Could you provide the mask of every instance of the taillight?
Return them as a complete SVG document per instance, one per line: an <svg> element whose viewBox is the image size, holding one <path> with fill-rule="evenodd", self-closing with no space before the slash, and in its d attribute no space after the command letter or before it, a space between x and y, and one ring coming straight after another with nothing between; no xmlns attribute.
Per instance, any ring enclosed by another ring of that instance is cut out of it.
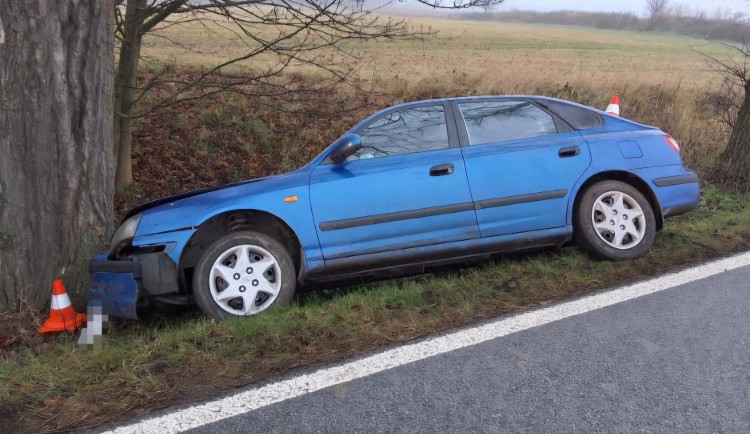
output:
<svg viewBox="0 0 750 434"><path fill-rule="evenodd" d="M679 154L680 152L680 147L678 143L675 139L670 136L666 135L668 136L664 136L665 141L669 144L669 146L673 149Z"/></svg>

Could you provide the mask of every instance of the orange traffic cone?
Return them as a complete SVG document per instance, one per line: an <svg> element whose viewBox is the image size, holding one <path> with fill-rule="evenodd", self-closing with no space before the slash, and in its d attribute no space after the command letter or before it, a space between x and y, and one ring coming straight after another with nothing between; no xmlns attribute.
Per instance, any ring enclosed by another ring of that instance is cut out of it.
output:
<svg viewBox="0 0 750 434"><path fill-rule="evenodd" d="M58 279L53 282L53 285L50 316L40 330L41 333L46 333L57 332L67 330L75 330L86 321L86 314L80 313L76 313L72 306L62 281Z"/></svg>
<svg viewBox="0 0 750 434"><path fill-rule="evenodd" d="M606 113L619 117L620 113L620 99L618 95L614 95L609 105L606 110Z"/></svg>

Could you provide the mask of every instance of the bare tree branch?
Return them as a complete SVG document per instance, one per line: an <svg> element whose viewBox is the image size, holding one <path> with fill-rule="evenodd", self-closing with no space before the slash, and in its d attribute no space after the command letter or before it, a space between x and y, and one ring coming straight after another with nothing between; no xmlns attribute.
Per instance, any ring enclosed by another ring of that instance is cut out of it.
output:
<svg viewBox="0 0 750 434"><path fill-rule="evenodd" d="M669 0L646 0L646 7L648 14L649 18L652 20L656 19L662 16L667 12L670 2Z"/></svg>
<svg viewBox="0 0 750 434"><path fill-rule="evenodd" d="M184 5L189 0L173 0L163 4L159 7L153 6L147 10L150 16L149 18L143 21L139 28L140 33L142 34L146 33L173 13L174 13Z"/></svg>
<svg viewBox="0 0 750 434"><path fill-rule="evenodd" d="M120 42L115 90L115 132L118 142L118 192L132 181L132 172L121 173L119 167L130 165L132 119L171 105L230 91L253 97L286 98L302 98L313 93L342 83L357 87L353 76L358 67L356 48L350 41L382 41L426 38L435 34L430 28L415 28L405 18L392 18L376 14L377 9L367 9L361 0L124 0L114 11L116 19L116 38ZM175 77L174 69L154 61L147 62L145 80L137 76L143 38L156 37L182 50L200 53L192 45L178 42L170 33L180 26L198 22L208 38L224 38L243 47L243 53L183 77ZM434 8L451 9L492 6L504 0L417 0L423 4ZM294 80L281 75L294 68L305 68L317 71L322 75L315 81Z"/></svg>

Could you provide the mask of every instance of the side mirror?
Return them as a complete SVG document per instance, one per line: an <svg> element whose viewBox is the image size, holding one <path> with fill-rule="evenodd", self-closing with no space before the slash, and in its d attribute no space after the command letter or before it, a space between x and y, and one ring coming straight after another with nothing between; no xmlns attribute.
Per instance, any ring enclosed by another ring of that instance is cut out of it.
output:
<svg viewBox="0 0 750 434"><path fill-rule="evenodd" d="M335 163L342 163L350 156L362 148L361 138L355 134L346 134L335 141L332 146L332 150L328 157Z"/></svg>

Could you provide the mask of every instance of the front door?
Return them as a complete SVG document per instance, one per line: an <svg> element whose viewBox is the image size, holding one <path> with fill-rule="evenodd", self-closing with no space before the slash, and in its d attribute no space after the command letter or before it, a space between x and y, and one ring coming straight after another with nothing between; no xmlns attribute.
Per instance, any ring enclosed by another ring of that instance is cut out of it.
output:
<svg viewBox="0 0 750 434"><path fill-rule="evenodd" d="M427 103L389 111L355 131L362 139L362 149L343 163L336 164L326 160L313 171L310 182L311 205L324 258L328 260L358 255L472 239L479 236L476 219L453 116L446 116L450 111L448 104Z"/></svg>

